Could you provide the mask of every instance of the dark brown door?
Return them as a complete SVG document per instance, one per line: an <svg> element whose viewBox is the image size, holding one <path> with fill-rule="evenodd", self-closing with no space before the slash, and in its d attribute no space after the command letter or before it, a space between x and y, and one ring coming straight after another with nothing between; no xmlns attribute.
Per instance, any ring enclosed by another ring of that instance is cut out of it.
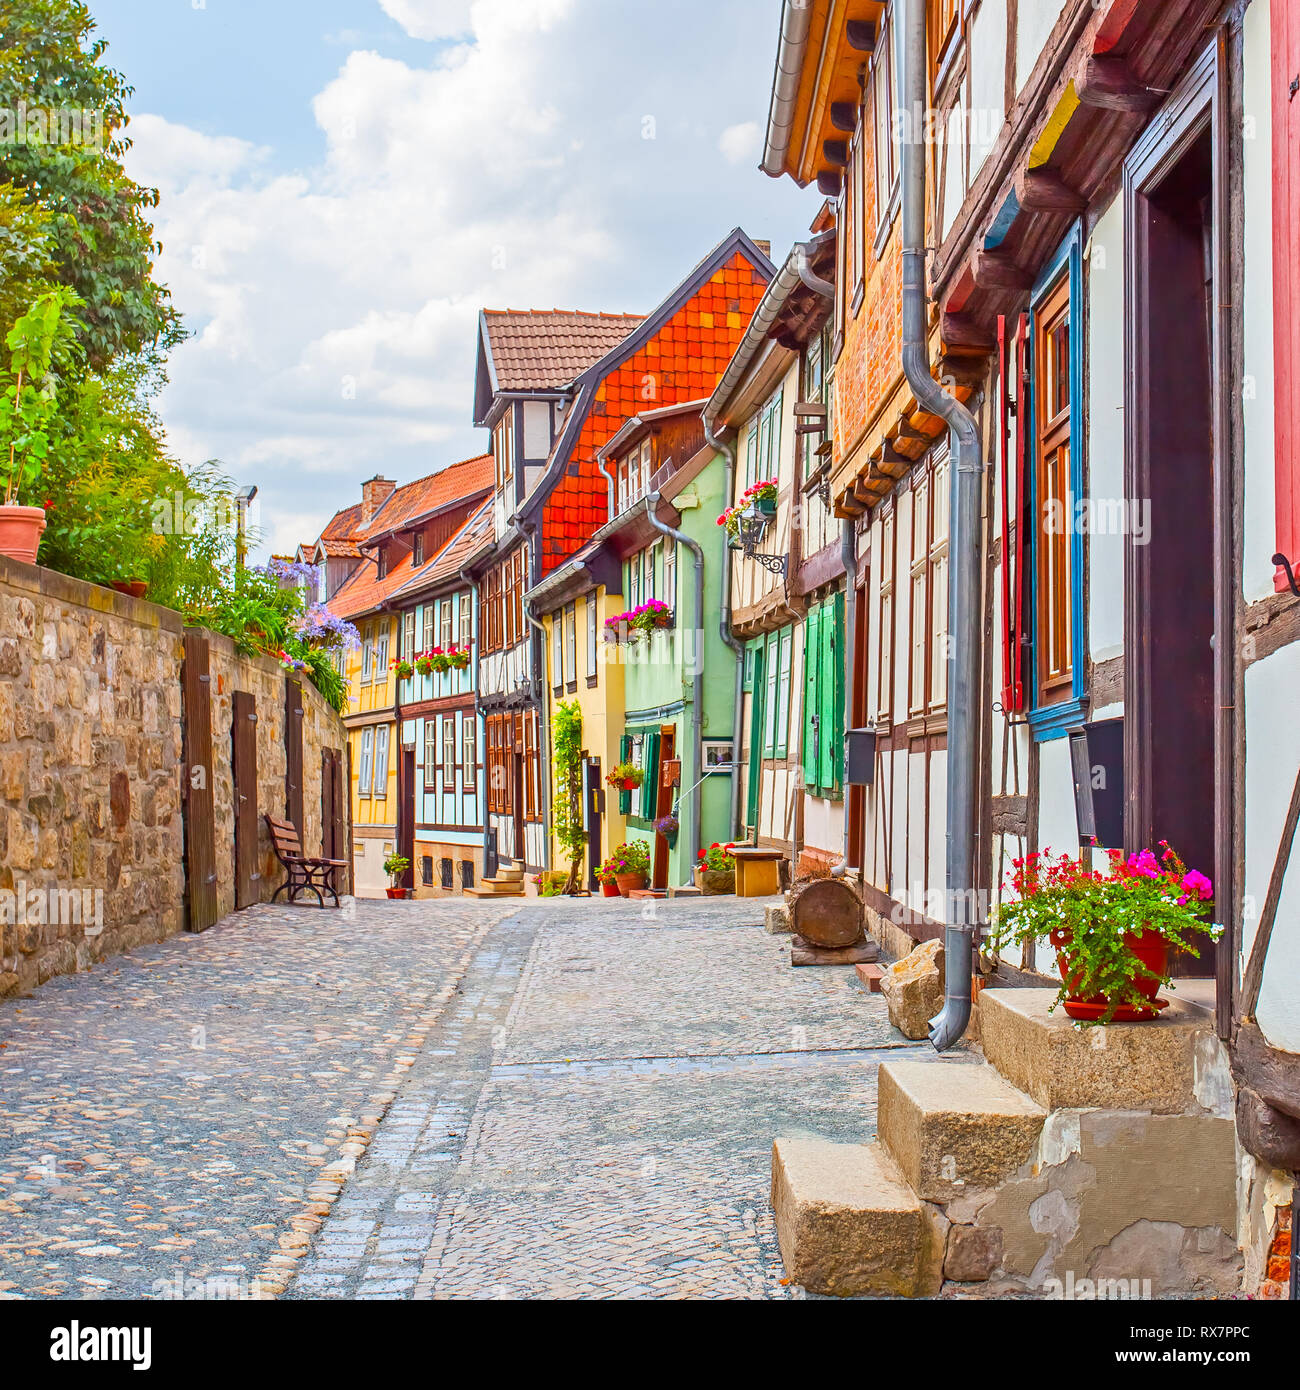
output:
<svg viewBox="0 0 1300 1390"><path fill-rule="evenodd" d="M304 828L304 738L303 731L304 715L302 689L297 680L285 679L285 726L284 731L286 754L286 818L297 828L301 840Z"/></svg>
<svg viewBox="0 0 1300 1390"><path fill-rule="evenodd" d="M216 922L218 914L215 853L215 823L212 769L211 685L208 638L196 629L187 629L184 635L183 718L184 761L183 770L183 797L186 880L187 931L204 932Z"/></svg>
<svg viewBox="0 0 1300 1390"><path fill-rule="evenodd" d="M416 755L415 750L402 748L400 756L399 817L397 829L398 853L410 861L411 865L402 877L400 886L407 889L413 889L415 885L415 801Z"/></svg>
<svg viewBox="0 0 1300 1390"><path fill-rule="evenodd" d="M515 751L512 756L512 788L513 810L512 828L513 844L512 853L515 860L521 867L526 863L524 793L525 781L525 763L523 751Z"/></svg>
<svg viewBox="0 0 1300 1390"><path fill-rule="evenodd" d="M585 788L588 859L588 888L594 892L599 891L600 885L595 873L604 856L601 851L604 797L601 760L589 758L585 760Z"/></svg>
<svg viewBox="0 0 1300 1390"><path fill-rule="evenodd" d="M664 766L676 757L675 742L676 733L675 726L662 726L661 731L658 767L659 782L656 804L656 819L666 816L672 811L675 794L675 788L665 785ZM656 833L654 843L654 852L652 886L656 891L666 891L668 884L669 845L665 836Z"/></svg>
<svg viewBox="0 0 1300 1390"><path fill-rule="evenodd" d="M251 693L236 690L233 694L232 758L235 822L235 909L243 909L260 901L259 843L257 780L257 719L255 699Z"/></svg>
<svg viewBox="0 0 1300 1390"><path fill-rule="evenodd" d="M322 832L321 855L326 858L340 858L336 837L334 767L339 754L333 749L323 749L321 755L321 820Z"/></svg>

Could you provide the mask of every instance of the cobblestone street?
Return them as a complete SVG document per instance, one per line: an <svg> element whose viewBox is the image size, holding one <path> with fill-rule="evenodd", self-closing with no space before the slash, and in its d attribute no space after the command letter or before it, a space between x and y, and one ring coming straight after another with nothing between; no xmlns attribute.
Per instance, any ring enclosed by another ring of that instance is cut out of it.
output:
<svg viewBox="0 0 1300 1390"><path fill-rule="evenodd" d="M291 1298L614 1297L787 1297L768 1207L771 1139L782 1132L861 1141L873 1132L876 1064L905 1042L848 968L790 970L787 940L762 933L762 904L732 899L646 904L597 899L582 902L358 904L354 921L313 911L263 907L224 922L204 937L180 937L0 1005L0 1297L227 1297L279 1291ZM330 1173L342 1189L332 1203L318 1199Z"/></svg>

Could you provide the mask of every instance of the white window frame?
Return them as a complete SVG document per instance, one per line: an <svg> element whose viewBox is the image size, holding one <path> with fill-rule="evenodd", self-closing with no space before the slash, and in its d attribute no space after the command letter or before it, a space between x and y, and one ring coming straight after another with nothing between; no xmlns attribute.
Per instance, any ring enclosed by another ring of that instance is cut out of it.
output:
<svg viewBox="0 0 1300 1390"><path fill-rule="evenodd" d="M359 796L369 798L372 794L374 738L374 729L369 727L362 730L358 787Z"/></svg>
<svg viewBox="0 0 1300 1390"><path fill-rule="evenodd" d="M386 799L388 786L388 770L390 735L390 725L381 725L376 729L374 767L373 796L377 799Z"/></svg>

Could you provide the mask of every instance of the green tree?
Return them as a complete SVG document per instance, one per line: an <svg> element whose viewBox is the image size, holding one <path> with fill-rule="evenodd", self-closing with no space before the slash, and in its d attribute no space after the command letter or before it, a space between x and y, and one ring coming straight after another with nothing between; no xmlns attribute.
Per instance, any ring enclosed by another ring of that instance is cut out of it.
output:
<svg viewBox="0 0 1300 1390"><path fill-rule="evenodd" d="M577 701L560 703L553 719L553 756L556 790L553 812L556 841L571 857L570 875L564 891L571 895L578 893L587 845L587 837L583 822L582 778L582 744L583 724L581 708Z"/></svg>
<svg viewBox="0 0 1300 1390"><path fill-rule="evenodd" d="M126 102L133 90L118 73L102 61L108 41L94 36L95 24L86 6L73 0L0 0L0 126L0 185L10 185L24 201L46 213L45 222L18 229L47 239L52 271L84 302L79 336L90 368L99 371L120 355L139 353L155 345L167 350L184 336L168 291L153 279L154 260L159 251L148 214L158 203L158 191L137 185L126 174L121 161L128 148ZM42 254L32 244L26 255Z"/></svg>

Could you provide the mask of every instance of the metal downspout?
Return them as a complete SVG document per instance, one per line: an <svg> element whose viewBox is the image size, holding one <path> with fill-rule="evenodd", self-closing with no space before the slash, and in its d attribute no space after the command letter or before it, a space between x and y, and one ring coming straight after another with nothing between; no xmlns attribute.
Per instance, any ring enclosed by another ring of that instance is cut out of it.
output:
<svg viewBox="0 0 1300 1390"><path fill-rule="evenodd" d="M975 834L978 809L977 709L980 648L982 447L976 418L932 378L927 340L925 111L928 103L927 0L906 0L903 101L906 117L902 147L902 268L903 368L920 407L940 416L949 424L953 447L950 538L947 800L947 907L945 931L946 992L944 1008L932 1022L930 1040L938 1052L952 1048L965 1033L971 1016L974 936L979 916L975 892Z"/></svg>
<svg viewBox="0 0 1300 1390"><path fill-rule="evenodd" d="M842 523L841 536L841 555L845 570L845 651L843 655L845 687L845 711L851 711L856 677L856 587L857 567L856 522L851 518L845 518ZM850 857L850 792L846 777L842 775L841 782L843 790L843 856L831 871L832 878L844 878L848 872ZM847 754L842 765L847 774Z"/></svg>
<svg viewBox="0 0 1300 1390"><path fill-rule="evenodd" d="M720 634L724 643L736 656L733 726L730 824L729 835L736 842L742 838L739 822L741 769L740 754L744 695L745 647L733 634L730 622L733 566L728 534L724 530L721 537L722 559L722 582L720 606ZM723 456L725 465L724 500L729 507L734 491L736 460L735 446L723 442L714 432L714 423L706 413L703 419L705 439L710 446Z"/></svg>
<svg viewBox="0 0 1300 1390"><path fill-rule="evenodd" d="M781 40L779 45L762 170L773 178L783 174L793 128L793 113L797 96L804 54L808 44L812 21L812 6L805 0L787 0L783 7Z"/></svg>
<svg viewBox="0 0 1300 1390"><path fill-rule="evenodd" d="M686 857L686 878L683 886L690 886L694 865L692 855L702 847L701 837L703 781L705 773L703 762L703 651L704 616L704 554L700 544L682 532L673 528L659 518L656 509L661 496L657 491L646 498L646 513L653 526L665 536L687 547L693 555L695 575L695 614L699 636L699 648L694 654L692 677L692 739L694 751L696 784L691 795L689 844L692 850Z"/></svg>
<svg viewBox="0 0 1300 1390"><path fill-rule="evenodd" d="M614 476L608 471L604 457L598 457L597 461L599 470L607 480L608 499L607 508L608 512L607 521L613 521L617 514L615 509L616 503L616 482Z"/></svg>

